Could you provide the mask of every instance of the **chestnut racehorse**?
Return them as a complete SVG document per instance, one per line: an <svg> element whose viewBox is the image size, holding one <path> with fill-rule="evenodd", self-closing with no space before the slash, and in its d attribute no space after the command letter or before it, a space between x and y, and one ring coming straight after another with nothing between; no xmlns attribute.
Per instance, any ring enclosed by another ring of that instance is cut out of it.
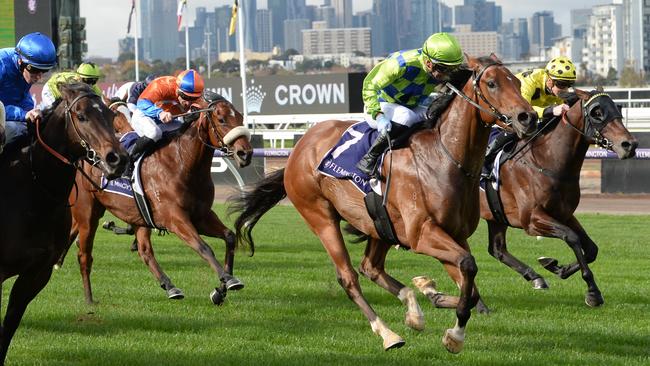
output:
<svg viewBox="0 0 650 366"><path fill-rule="evenodd" d="M499 191L507 222L496 220L489 207L485 192L481 191L481 217L487 221L489 240L488 250L490 254L519 273L537 289L549 287L542 276L508 252L506 242L506 231L509 226L524 229L528 235L549 237L564 240L574 252L577 262L558 267L557 260L550 258L539 258L543 266L564 279L580 270L588 288L585 301L590 306L599 306L604 302L588 264L596 259L598 249L574 215L580 200L580 173L589 144L595 143L615 151L620 159L633 158L638 143L622 123L622 117L611 97L605 93L576 90L575 94L565 96L574 102L571 108L561 119L544 127L537 136L528 142L519 141L515 155L501 166L499 178L501 183Z"/></svg>
<svg viewBox="0 0 650 366"><path fill-rule="evenodd" d="M443 343L450 352L460 352L464 343L465 327L480 295L474 284L477 267L466 240L476 229L479 218L478 183L490 128L499 119L510 120L516 132L523 137L534 131L537 117L532 108L520 95L518 79L493 56L478 59L467 57L472 76L462 87L466 99L455 97L434 128L421 129L410 137L408 147L394 151L384 161L383 172L388 171L391 158L393 184L388 192L387 209L400 242L414 252L427 255L439 260L460 289L460 298L456 307L457 321L455 327L444 332ZM402 346L405 341L383 322L364 298L341 233L340 222L344 220L370 237L360 269L361 273L398 298L407 306L406 325L418 330L424 329L423 315L417 303L414 291L388 275L383 267L390 244L380 240L365 205L363 195L350 182L325 176L316 171L320 161L353 121L325 121L309 129L293 150L284 169L277 171L258 183L241 197L234 199L231 209L242 214L236 220L237 237L242 240L252 241L251 230L260 217L284 197L288 197L314 233L318 236L334 264L339 283L369 321L373 332L382 337L384 350Z"/></svg>
<svg viewBox="0 0 650 366"><path fill-rule="evenodd" d="M155 223L173 232L203 258L217 274L220 284L209 296L215 304L222 304L228 289L235 290L242 288L244 284L232 275L236 242L234 233L226 227L212 210L214 191L210 170L215 149L221 149L241 167L247 166L251 160L253 150L249 139L250 133L243 125L243 117L232 104L219 95L213 95L209 104L202 100L199 108L205 108L199 118L183 127L180 133L164 142L162 146L144 159L141 170L143 188L151 206ZM140 255L167 294L169 298L183 298L183 294L164 273L155 259L149 236L150 232L136 206L134 199L115 194L98 191L88 184L84 184L79 174L77 178L80 188L78 203L72 208L73 226L70 235L70 242L78 237L79 247L78 257L86 301L90 304L94 302L90 280L93 242L99 220L107 209L121 220L138 228L136 234ZM201 235L223 239L227 243L224 267L217 261L210 246L202 239ZM99 174L88 166L87 173L95 177ZM117 117L115 123L117 128L121 127Z"/></svg>
<svg viewBox="0 0 650 366"><path fill-rule="evenodd" d="M128 155L114 136L112 122L114 115L86 84L61 84L59 88L62 96L43 116L43 121L35 124L36 138L28 148L13 152L6 151L0 159L0 169L3 177L0 181L0 189L4 193L0 203L0 299L2 295L1 284L8 278L18 276L12 288L4 320L0 322L0 364L4 364L7 351L12 338L28 305L49 281L53 266L63 251L67 248L71 220L67 197L74 196L75 168L80 162L85 160L111 178L118 177L124 170L128 161Z"/></svg>

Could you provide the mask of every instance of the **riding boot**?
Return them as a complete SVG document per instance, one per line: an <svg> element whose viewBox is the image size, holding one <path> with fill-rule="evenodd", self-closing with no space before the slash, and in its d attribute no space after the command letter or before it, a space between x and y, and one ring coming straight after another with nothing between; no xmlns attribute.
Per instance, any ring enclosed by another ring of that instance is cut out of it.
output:
<svg viewBox="0 0 650 366"><path fill-rule="evenodd" d="M489 177L490 173L489 171L485 170L487 166L491 166L499 151L505 146L511 142L516 141L517 137L516 134L506 133L508 132L503 131L491 142L486 151L485 158L482 175L485 177Z"/></svg>
<svg viewBox="0 0 650 366"><path fill-rule="evenodd" d="M130 163L122 176L126 178L131 178L133 171L135 163L141 156L145 153L155 144L154 140L145 136L141 136L136 141L130 153Z"/></svg>
<svg viewBox="0 0 650 366"><path fill-rule="evenodd" d="M445 87L441 90L439 95L432 102L428 109L426 114L427 120L435 123L440 116L445 110L455 96L453 92Z"/></svg>
<svg viewBox="0 0 650 366"><path fill-rule="evenodd" d="M376 170L376 165L378 159L386 149L388 146L388 139L394 139L400 136L404 132L410 128L397 123L391 122L391 131L388 133L384 133L379 135L364 157L356 164L357 168L368 175L372 175Z"/></svg>

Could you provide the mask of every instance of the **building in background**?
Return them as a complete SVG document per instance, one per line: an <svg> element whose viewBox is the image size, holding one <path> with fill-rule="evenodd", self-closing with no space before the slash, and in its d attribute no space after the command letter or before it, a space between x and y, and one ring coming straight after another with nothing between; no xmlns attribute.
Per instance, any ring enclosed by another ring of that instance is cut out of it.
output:
<svg viewBox="0 0 650 366"><path fill-rule="evenodd" d="M522 60L528 57L529 53L528 22L526 18L515 18L501 25L498 33L499 41L499 57L505 60Z"/></svg>
<svg viewBox="0 0 650 366"><path fill-rule="evenodd" d="M349 28L353 27L352 15L352 0L331 0L330 2L335 14L335 24L331 27L342 28Z"/></svg>
<svg viewBox="0 0 650 366"><path fill-rule="evenodd" d="M463 51L469 55L474 57L487 56L498 50L498 36L496 31L482 32L475 32L471 31L471 25L467 24L466 25L458 26L457 31L452 34L458 41Z"/></svg>
<svg viewBox="0 0 650 366"><path fill-rule="evenodd" d="M625 64L624 59L624 33L623 29L624 23L623 10L623 6L619 4L606 5L594 6L592 9L592 14L590 18L590 25L586 40L587 44L583 50L583 60L588 71L606 77L612 67L620 74Z"/></svg>
<svg viewBox="0 0 650 366"><path fill-rule="evenodd" d="M643 70L645 61L643 42L643 16L644 0L613 0L613 4L622 4L623 18L623 56L625 60L625 66L631 67L635 72L639 72ZM644 6L650 6L650 1L645 1L648 5Z"/></svg>
<svg viewBox="0 0 650 366"><path fill-rule="evenodd" d="M482 0L464 0L463 5L455 6L455 24L470 24L472 32L497 31L502 21L502 11L501 6L497 6L494 2Z"/></svg>
<svg viewBox="0 0 650 366"><path fill-rule="evenodd" d="M284 43L285 49L294 49L300 53L302 53L303 40L302 37L302 30L311 29L311 20L302 18L304 19L288 19L284 21Z"/></svg>
<svg viewBox="0 0 650 366"><path fill-rule="evenodd" d="M411 17L410 24L411 28L409 33L411 33L410 42L405 45L405 48L420 48L424 42L430 35L441 31L441 15L440 2L437 0L411 0Z"/></svg>
<svg viewBox="0 0 650 366"><path fill-rule="evenodd" d="M255 19L255 23L256 35L255 33L256 47L253 49L258 52L269 52L273 49L272 39L272 35L273 31L270 11L266 9L258 9L256 15Z"/></svg>
<svg viewBox="0 0 650 366"><path fill-rule="evenodd" d="M165 61L174 61L177 57L181 57L182 53L179 47L179 34L176 26L177 22L177 0L140 0L140 20L142 39L142 43L144 59L148 61L160 60Z"/></svg>
<svg viewBox="0 0 650 366"><path fill-rule="evenodd" d="M303 44L303 55L312 57L322 55L340 54L369 56L372 54L371 47L371 28L326 28L326 22L314 22L313 29L302 30Z"/></svg>
<svg viewBox="0 0 650 366"><path fill-rule="evenodd" d="M545 53L553 44L553 39L561 36L561 26L555 23L553 13L550 11L544 11L540 12L535 12L528 22L528 35L530 43L529 50L530 57L543 59L547 58Z"/></svg>

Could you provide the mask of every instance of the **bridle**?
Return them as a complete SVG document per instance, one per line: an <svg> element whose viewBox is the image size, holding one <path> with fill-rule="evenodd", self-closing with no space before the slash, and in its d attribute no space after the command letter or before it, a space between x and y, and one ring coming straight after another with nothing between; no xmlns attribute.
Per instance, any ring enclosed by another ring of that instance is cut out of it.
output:
<svg viewBox="0 0 650 366"><path fill-rule="evenodd" d="M223 116L217 116L217 122L214 121L213 117L213 113L217 108L217 103L226 103L233 112L235 107L230 102L225 99L219 98L209 103L207 108L189 112L187 114L194 114L204 112L208 112L206 118L202 120L200 120L198 128L200 130L204 123L208 123L208 142L199 134L200 141L206 146L212 149L222 152L225 157L232 157L235 151L231 149L231 144L239 137L244 136L250 139L250 133L246 127L242 126L237 126L231 129L226 133L220 132L220 127L228 127L228 124ZM213 145L209 140L209 132L211 131L217 140L218 146Z"/></svg>
<svg viewBox="0 0 650 366"><path fill-rule="evenodd" d="M511 124L510 117L507 116L499 111L485 96L481 91L480 80L486 70L492 66L500 66L503 64L495 62L484 66L478 73L474 69L472 75L473 79L472 84L474 92L484 103L488 105L489 110L480 105L449 82L445 83L447 87L477 109L495 118L496 120L496 124L500 127L506 129L510 128ZM489 125L483 121L485 127L489 127Z"/></svg>
<svg viewBox="0 0 650 366"><path fill-rule="evenodd" d="M561 121L571 127L587 139L592 139L594 143L606 149L611 150L613 144L600 133L613 119L622 118L622 116L616 107L615 112L609 111L604 111L601 105L602 98L611 98L608 94L601 92L592 95L585 103L582 99L580 100L582 113L584 123L582 129L577 128L568 118L567 113L563 113ZM597 107L601 107L602 118L596 117L591 114ZM611 112L606 115L603 112Z"/></svg>

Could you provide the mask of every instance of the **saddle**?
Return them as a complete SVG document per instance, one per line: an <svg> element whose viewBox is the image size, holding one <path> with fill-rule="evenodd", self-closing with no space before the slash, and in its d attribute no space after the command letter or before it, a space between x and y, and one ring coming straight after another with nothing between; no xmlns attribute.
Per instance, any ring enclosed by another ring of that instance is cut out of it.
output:
<svg viewBox="0 0 650 366"><path fill-rule="evenodd" d="M485 192L489 208L493 215L495 221L503 224L510 225L507 219L499 193L500 183L499 172L502 164L511 159L516 149L517 143L510 142L503 146L492 163L486 163L483 170L489 172L488 174L482 174L480 180L480 186Z"/></svg>

